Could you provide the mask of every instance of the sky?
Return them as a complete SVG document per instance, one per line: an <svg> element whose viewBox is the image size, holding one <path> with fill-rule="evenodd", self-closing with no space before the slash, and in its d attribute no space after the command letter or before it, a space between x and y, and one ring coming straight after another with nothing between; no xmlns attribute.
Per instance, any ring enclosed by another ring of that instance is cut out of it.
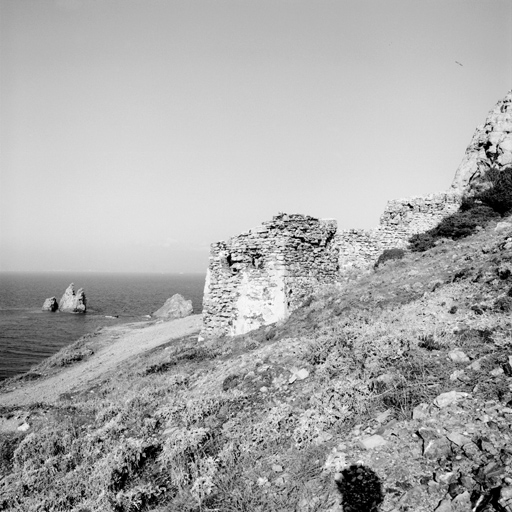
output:
<svg viewBox="0 0 512 512"><path fill-rule="evenodd" d="M206 272L210 244L239 234L283 212L337 219L339 229L375 227L388 200L447 190L474 131L497 101L512 88L512 1L501 0L0 0L0 271Z"/></svg>

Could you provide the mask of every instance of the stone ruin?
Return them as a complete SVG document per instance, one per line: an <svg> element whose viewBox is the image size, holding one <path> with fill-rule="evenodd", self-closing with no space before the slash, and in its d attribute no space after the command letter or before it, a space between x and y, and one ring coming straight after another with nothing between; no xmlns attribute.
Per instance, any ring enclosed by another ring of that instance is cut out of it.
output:
<svg viewBox="0 0 512 512"><path fill-rule="evenodd" d="M463 196L477 189L488 168L502 170L512 165L512 90L489 113L484 124L477 128L461 162L449 191L421 197L393 200L388 203L377 227L369 230L353 229L336 233L336 222L332 220L320 220L309 216L280 214L261 226L224 242L212 244L203 303L203 337L243 334L260 326L270 324L287 317L317 285L335 282L351 269L362 269L370 267L385 249L406 248L411 235L424 232L438 225L440 221L458 210Z"/></svg>
<svg viewBox="0 0 512 512"><path fill-rule="evenodd" d="M411 235L424 232L438 225L442 219L456 212L459 208L461 201L461 196L453 193L439 193L427 196L393 200L388 202L384 212L381 216L379 226L370 230L354 229L342 231L337 235L340 255L340 273L346 272L351 269L363 269L372 265L384 250L396 248L406 248Z"/></svg>
<svg viewBox="0 0 512 512"><path fill-rule="evenodd" d="M381 217L379 226L369 230L349 230L339 233L337 237L340 251L340 268L341 272L354 268L364 268L370 266L384 250L394 248L406 248L410 237L415 234L424 232L435 227L446 217L455 213L459 208L463 196L477 190L488 169L492 167L500 171L512 165L512 90L505 97L499 101L489 113L483 125L477 127L471 141L457 170L449 191L430 195L389 201Z"/></svg>
<svg viewBox="0 0 512 512"><path fill-rule="evenodd" d="M337 232L336 220L320 220L310 216L280 214L262 225L228 240L212 244L203 300L203 329L200 337L232 336L245 333L288 317L318 285L336 283L350 269L364 269L370 267L385 249L406 248L411 235L433 228L445 217L456 212L460 206L461 196L453 193L441 193L427 196L389 201L381 217L379 226L370 230L354 229Z"/></svg>
<svg viewBox="0 0 512 512"><path fill-rule="evenodd" d="M338 224L333 220L320 220L310 216L280 214L256 228L225 241L212 244L203 300L203 326L202 337L222 336L243 334L261 326L270 324L287 317L295 309L302 304L304 299L316 286L335 282L338 275L338 245L335 237Z"/></svg>

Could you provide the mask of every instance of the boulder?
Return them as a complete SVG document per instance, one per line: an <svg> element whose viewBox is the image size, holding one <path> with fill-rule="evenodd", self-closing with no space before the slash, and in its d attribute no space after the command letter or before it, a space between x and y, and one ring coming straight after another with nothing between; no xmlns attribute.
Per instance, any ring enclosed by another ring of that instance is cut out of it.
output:
<svg viewBox="0 0 512 512"><path fill-rule="evenodd" d="M53 297L45 299L42 309L44 311L56 312L57 311L59 307L56 297Z"/></svg>
<svg viewBox="0 0 512 512"><path fill-rule="evenodd" d="M86 313L86 299L84 290L81 288L75 293L74 289L74 285L75 284L71 283L66 290L60 301L59 311L65 312L82 313Z"/></svg>
<svg viewBox="0 0 512 512"><path fill-rule="evenodd" d="M185 317L191 315L193 311L192 302L191 300L187 300L179 294L174 294L171 298L167 299L163 306L153 313L152 317L168 320L176 319Z"/></svg>

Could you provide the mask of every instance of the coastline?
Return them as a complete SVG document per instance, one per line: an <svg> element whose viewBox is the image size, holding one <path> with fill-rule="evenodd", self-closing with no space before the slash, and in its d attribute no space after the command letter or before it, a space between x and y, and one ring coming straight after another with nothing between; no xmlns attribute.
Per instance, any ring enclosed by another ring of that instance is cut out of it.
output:
<svg viewBox="0 0 512 512"><path fill-rule="evenodd" d="M123 324L148 321L147 315L160 308L171 295L178 293L192 301L195 313L202 313L202 297L204 286L204 274L167 274L163 275L146 273L132 274L121 273L47 272L0 272L0 381L25 373L47 358L79 339L102 328ZM87 314L83 315L43 312L41 308L45 298L54 295L58 297L70 282L84 288L88 297Z"/></svg>
<svg viewBox="0 0 512 512"><path fill-rule="evenodd" d="M144 321L105 327L94 333L84 336L69 346L61 350L56 354L46 359L26 373L14 378L8 379L0 384L0 407L12 408L18 406L25 406L36 403L55 403L62 394L79 393L95 381L105 378L127 360L162 345L199 332L202 324L202 315L198 314L171 321ZM0 422L0 431L4 430Z"/></svg>

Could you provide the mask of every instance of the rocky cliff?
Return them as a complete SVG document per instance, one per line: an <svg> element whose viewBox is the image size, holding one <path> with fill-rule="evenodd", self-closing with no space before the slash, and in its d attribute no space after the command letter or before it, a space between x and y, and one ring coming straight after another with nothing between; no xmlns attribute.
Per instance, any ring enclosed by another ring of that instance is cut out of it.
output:
<svg viewBox="0 0 512 512"><path fill-rule="evenodd" d="M512 89L495 106L489 113L484 123L477 127L471 141L466 150L465 155L457 170L451 186L452 191L458 194L468 193L483 178L486 171L491 167L501 170L512 165Z"/></svg>

